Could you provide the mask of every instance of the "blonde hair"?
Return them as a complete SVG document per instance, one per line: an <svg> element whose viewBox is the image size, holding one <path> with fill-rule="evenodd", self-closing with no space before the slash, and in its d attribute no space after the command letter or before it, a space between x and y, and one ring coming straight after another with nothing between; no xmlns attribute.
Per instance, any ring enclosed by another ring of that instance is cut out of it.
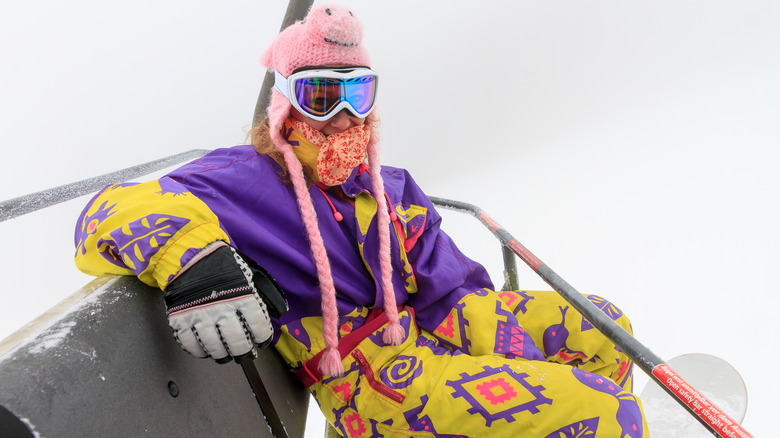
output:
<svg viewBox="0 0 780 438"><path fill-rule="evenodd" d="M274 144L270 134L270 127L268 118L264 118L261 122L251 128L246 134L246 138L254 147L256 152L261 155L268 155L280 167L279 175L281 180L286 183L289 183L289 171L282 154Z"/></svg>

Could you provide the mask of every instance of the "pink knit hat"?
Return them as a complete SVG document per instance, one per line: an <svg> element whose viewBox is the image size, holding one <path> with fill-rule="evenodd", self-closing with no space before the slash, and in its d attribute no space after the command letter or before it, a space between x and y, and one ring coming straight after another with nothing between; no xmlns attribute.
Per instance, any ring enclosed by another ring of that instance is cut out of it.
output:
<svg viewBox="0 0 780 438"><path fill-rule="evenodd" d="M367 52L362 44L363 28L359 20L347 9L338 5L321 5L311 9L303 21L296 22L283 30L261 56L260 61L262 65L279 73L286 77L300 67L337 65L358 66L370 66L370 60ZM273 89L270 104L267 110L271 131L277 131L281 129L283 121L287 118L292 107L289 101L275 89Z"/></svg>
<svg viewBox="0 0 780 438"><path fill-rule="evenodd" d="M312 66L370 66L370 60L362 42L362 24L350 11L340 5L321 5L311 9L305 19L290 26L281 32L261 56L261 64L287 77L298 68ZM271 138L283 155L288 168L315 262L321 291L324 338L327 347L320 363L320 370L327 375L343 375L344 370L338 350L338 311L336 303L336 293L326 249L320 233L316 215L300 162L282 134L283 123L293 109L291 103L274 88L267 111ZM381 278L380 285L384 300L384 308L390 322L384 333L384 342L398 346L406 335L400 324L391 278L392 270L390 260L390 221L380 169L377 144L378 139L373 130L367 148L373 194L378 206L377 223L378 223ZM376 115L372 113L368 118L374 120Z"/></svg>

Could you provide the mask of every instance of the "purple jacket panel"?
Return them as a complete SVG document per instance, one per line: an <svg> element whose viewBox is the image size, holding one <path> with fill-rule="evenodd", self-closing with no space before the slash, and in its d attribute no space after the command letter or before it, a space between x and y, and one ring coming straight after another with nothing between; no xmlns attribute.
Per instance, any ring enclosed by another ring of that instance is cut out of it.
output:
<svg viewBox="0 0 780 438"><path fill-rule="evenodd" d="M279 167L270 157L258 155L251 146L238 146L233 148L219 149L170 173L169 177L185 186L215 213L234 246L266 269L276 280L285 292L291 310L278 321L283 325L303 317L321 315L319 289L316 270L307 236L292 186L279 181ZM406 295L398 239L391 237L393 273L397 302L415 307L420 326L431 331L443 320L460 298L481 288L493 288L485 269L464 256L439 226L441 219L430 201L405 170L384 166L382 172L386 192L393 206L419 205L428 209L424 230L408 255L419 289L416 294ZM370 192L371 177L362 167L356 169L342 186L322 191L313 185L310 192L331 266L340 314L344 315L359 306L378 307L382 305L382 294L377 292L378 284L366 267L379 276L377 220L372 221L364 242L365 263L358 247L359 233L355 216L354 197L363 192ZM339 223L334 217L334 208L345 218Z"/></svg>

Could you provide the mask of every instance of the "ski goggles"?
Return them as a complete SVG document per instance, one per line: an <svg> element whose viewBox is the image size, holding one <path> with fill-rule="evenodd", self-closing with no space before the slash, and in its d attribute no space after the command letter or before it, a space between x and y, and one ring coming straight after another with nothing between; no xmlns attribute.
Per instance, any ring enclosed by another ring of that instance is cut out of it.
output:
<svg viewBox="0 0 780 438"><path fill-rule="evenodd" d="M275 88L287 98L297 111L317 121L325 121L333 117L343 109L348 109L354 116L365 117L369 114L375 105L378 77L377 73L367 68L316 69L300 71L286 77L275 71Z"/></svg>

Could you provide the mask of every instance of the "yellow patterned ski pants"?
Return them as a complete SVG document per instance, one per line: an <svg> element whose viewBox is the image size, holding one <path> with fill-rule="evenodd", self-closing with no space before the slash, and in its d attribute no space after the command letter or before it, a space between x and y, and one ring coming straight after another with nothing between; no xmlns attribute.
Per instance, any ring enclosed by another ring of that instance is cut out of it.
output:
<svg viewBox="0 0 780 438"><path fill-rule="evenodd" d="M342 360L347 374L339 378L327 376L309 387L326 417L345 437L553 437L633 438L649 437L638 397L631 393L631 361L555 292L505 292L481 291L464 297L440 326L432 333L419 329L414 322L414 312L407 308L401 312L401 321L409 334L400 346L384 345L380 328L364 339ZM323 348L321 318L313 317L283 327L276 347L295 369ZM629 321L617 307L592 294L589 299L627 330L631 330ZM342 337L361 324L369 313L366 308L342 319Z"/></svg>

